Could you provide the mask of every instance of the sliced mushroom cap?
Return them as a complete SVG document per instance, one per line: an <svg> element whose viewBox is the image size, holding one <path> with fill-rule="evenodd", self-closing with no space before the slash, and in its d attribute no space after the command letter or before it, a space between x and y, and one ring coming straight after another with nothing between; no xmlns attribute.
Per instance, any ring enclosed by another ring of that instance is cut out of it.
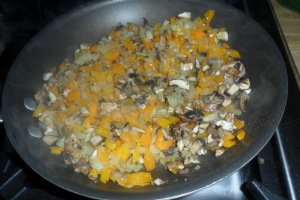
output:
<svg viewBox="0 0 300 200"><path fill-rule="evenodd" d="M247 78L243 80L238 83L238 87L242 90L246 90L250 88L250 80Z"/></svg>
<svg viewBox="0 0 300 200"><path fill-rule="evenodd" d="M246 94L247 95L243 94L240 96L239 103L240 108L244 113L245 111L245 105L247 98L248 100L248 95Z"/></svg>
<svg viewBox="0 0 300 200"><path fill-rule="evenodd" d="M230 75L233 76L237 76L241 73L240 72L237 68L232 67L234 68L228 68L230 69L226 72Z"/></svg>
<svg viewBox="0 0 300 200"><path fill-rule="evenodd" d="M225 120L229 122L233 123L235 115L233 114L235 113L227 113L225 116Z"/></svg>
<svg viewBox="0 0 300 200"><path fill-rule="evenodd" d="M224 95L225 92L227 88L225 84L224 84L218 87L218 94L223 95Z"/></svg>
<svg viewBox="0 0 300 200"><path fill-rule="evenodd" d="M219 148L221 149L217 149L215 153L215 156L218 157L222 155L223 153L224 155L225 149L223 148Z"/></svg>
<svg viewBox="0 0 300 200"><path fill-rule="evenodd" d="M197 153L199 150L203 145L203 144L200 140L196 140L191 147L190 152L193 154L197 154Z"/></svg>
<svg viewBox="0 0 300 200"><path fill-rule="evenodd" d="M73 134L69 135L66 139L65 144L65 148L66 152L70 152L71 153L78 147L79 141L75 135Z"/></svg>
<svg viewBox="0 0 300 200"><path fill-rule="evenodd" d="M183 89L185 89L189 90L190 88L189 82L182 80L173 80L169 82L170 86L177 86Z"/></svg>
<svg viewBox="0 0 300 200"><path fill-rule="evenodd" d="M237 81L241 78L244 77L245 73L246 73L244 65L239 61L235 61L235 62L230 63L222 66L221 69L222 71L226 72L225 75L225 80L226 78L226 77L230 77L234 78L235 81Z"/></svg>
<svg viewBox="0 0 300 200"><path fill-rule="evenodd" d="M201 119L203 115L202 114L199 110L195 109L191 109L193 110L190 110L184 113L183 116L185 118L189 120L199 120Z"/></svg>
<svg viewBox="0 0 300 200"><path fill-rule="evenodd" d="M166 165L169 171L175 174L179 173L179 171L184 169L184 163L183 165L182 161L176 160L175 161L166 163Z"/></svg>
<svg viewBox="0 0 300 200"><path fill-rule="evenodd" d="M208 133L206 134L213 136L211 137L215 137L218 133L218 130L215 128L211 126L209 127L208 127L206 132Z"/></svg>
<svg viewBox="0 0 300 200"><path fill-rule="evenodd" d="M218 104L222 104L224 101L225 97L217 93L214 93L210 98L212 103Z"/></svg>
<svg viewBox="0 0 300 200"><path fill-rule="evenodd" d="M79 172L85 175L87 175L89 171L90 167L89 164L89 160L87 158L83 157L82 156L76 164L74 164L73 169L74 167L74 171Z"/></svg>
<svg viewBox="0 0 300 200"><path fill-rule="evenodd" d="M203 96L203 98L202 99L204 104L203 109L206 112L214 112L218 110L221 106L221 105L223 102L225 98L224 97L224 96L217 94L219 93L215 93L211 95Z"/></svg>
<svg viewBox="0 0 300 200"><path fill-rule="evenodd" d="M189 156L191 157L186 157L184 160L184 164L185 166L193 164L199 164L200 162L197 157L198 156Z"/></svg>

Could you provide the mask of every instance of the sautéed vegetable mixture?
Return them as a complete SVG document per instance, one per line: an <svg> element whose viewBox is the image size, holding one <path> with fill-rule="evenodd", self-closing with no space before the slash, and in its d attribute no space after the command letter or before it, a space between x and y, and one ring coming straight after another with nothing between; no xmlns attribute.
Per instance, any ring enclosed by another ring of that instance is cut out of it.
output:
<svg viewBox="0 0 300 200"><path fill-rule="evenodd" d="M210 23L214 16L214 10L208 10L203 16L191 20L191 14L187 12L182 13L163 22L150 26L145 18L142 25L131 24L115 26L108 35L95 44L82 44L74 54L74 60L64 62L59 66L44 74L43 78L45 82L35 95L38 106L32 114L38 119L43 132L43 141L48 144L51 154L63 156L65 163L73 167L75 171L84 174L90 179L104 183L112 181L124 187L155 185L162 185L168 181L153 176L150 172L160 165L172 174L185 174L201 168L200 158L211 152L217 157L246 137L245 122L238 117L245 111L245 104L251 90L249 79L245 77L246 72L238 51L231 48L227 42L230 36L225 28L212 28Z"/></svg>

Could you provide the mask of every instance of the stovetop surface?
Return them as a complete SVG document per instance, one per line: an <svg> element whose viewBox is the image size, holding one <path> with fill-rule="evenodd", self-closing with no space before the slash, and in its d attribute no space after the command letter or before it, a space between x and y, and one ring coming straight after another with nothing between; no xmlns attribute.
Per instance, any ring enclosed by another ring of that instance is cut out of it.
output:
<svg viewBox="0 0 300 200"><path fill-rule="evenodd" d="M276 20L273 15L269 2L264 0L224 0L254 18L272 37L277 44L281 51L286 63L289 79L289 93L287 105L281 122L276 132L271 140L255 159L240 170L216 184L205 189L183 198L184 199L251 199L255 198L262 199L293 199L300 198L300 159L297 158L297 154L300 150L298 143L300 140L300 109L298 105L300 101L299 91L291 70L292 63L290 57L286 44L282 36ZM0 4L0 91L2 91L6 75L12 63L20 51L33 35L54 19L59 16L74 8L93 1L89 0L2 0ZM10 144L5 134L4 126L0 125L0 199L84 199L82 197L66 191L50 183L31 170L21 159L16 153Z"/></svg>

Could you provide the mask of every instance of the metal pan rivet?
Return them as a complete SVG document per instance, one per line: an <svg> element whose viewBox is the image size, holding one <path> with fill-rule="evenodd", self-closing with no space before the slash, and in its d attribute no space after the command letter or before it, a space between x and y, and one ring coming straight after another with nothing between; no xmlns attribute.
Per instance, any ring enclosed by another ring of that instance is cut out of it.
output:
<svg viewBox="0 0 300 200"><path fill-rule="evenodd" d="M31 111L34 111L36 109L37 105L37 103L31 98L25 98L24 100L24 104L25 108L26 108Z"/></svg>
<svg viewBox="0 0 300 200"><path fill-rule="evenodd" d="M32 137L41 138L43 135L42 131L38 128L34 126L29 126L27 129L28 132Z"/></svg>

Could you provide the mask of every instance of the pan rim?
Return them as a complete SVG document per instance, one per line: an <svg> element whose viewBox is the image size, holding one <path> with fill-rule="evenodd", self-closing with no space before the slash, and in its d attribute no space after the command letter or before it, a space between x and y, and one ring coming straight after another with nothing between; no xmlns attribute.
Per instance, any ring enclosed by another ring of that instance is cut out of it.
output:
<svg viewBox="0 0 300 200"><path fill-rule="evenodd" d="M231 162L228 167L221 172L217 171L209 180L210 184L205 185L197 184L192 185L188 184L181 188L175 188L171 191L162 191L154 193L145 193L150 197L163 199L176 198L184 196L203 189L224 179L244 166L255 157L270 139L275 131L276 127L274 126L272 133L265 133L258 144L250 146L246 153L241 156L239 162ZM28 166L45 179L50 182L62 188L79 195L94 198L117 198L139 199L143 197L133 192L125 193L113 193L107 192L107 194L102 194L98 193L92 189L88 188L83 192L76 192L83 189L73 185L65 181L62 181L54 177L49 177L45 174L38 171L35 166L32 166L29 158L20 151L15 143L11 133L10 134L11 128L6 113L11 112L4 107L3 108L4 125L9 139L15 149ZM20 55L27 46L46 32L58 21L70 19L81 12L83 13L109 5L121 2L135 1L137 0L115 0L111 1L107 0L106 1L93 3L83 5L86 7L79 7L57 18L48 24L32 38L29 41L19 55ZM277 46L274 43L270 35L256 22L242 12L231 6L222 2L211 2L214 4L223 4L225 9L233 9L237 12L242 15L264 33L267 39L274 48L274 50L280 59L281 65L286 66L285 65L282 57ZM283 95L280 97L283 103L281 104L275 124L278 125L283 115L287 99L287 74L285 66L281 74L285 84L281 87L284 88ZM8 92L7 84L5 83L2 100L3 104L8 101ZM8 80L14 70L10 70L6 80ZM185 0L185 2L197 2L194 0ZM19 56L18 56L13 63L17 63ZM13 64L11 69L13 69L14 64ZM188 191L183 191L188 189Z"/></svg>

